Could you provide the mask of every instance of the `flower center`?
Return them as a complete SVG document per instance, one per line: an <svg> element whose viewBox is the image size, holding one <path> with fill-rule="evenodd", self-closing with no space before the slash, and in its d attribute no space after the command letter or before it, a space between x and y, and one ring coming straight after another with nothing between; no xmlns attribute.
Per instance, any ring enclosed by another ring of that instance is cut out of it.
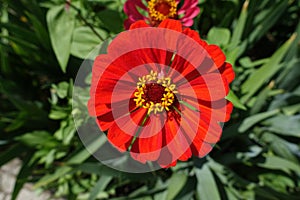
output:
<svg viewBox="0 0 300 200"><path fill-rule="evenodd" d="M136 103L136 105L144 108L148 109L148 113L149 115L152 111L155 114L164 110L169 111L176 98L174 94L176 94L177 93L175 84L171 84L171 80L169 77L165 77L162 73L159 74L156 72L151 71L150 74L143 76L139 78L139 82L137 82L137 90L134 94L135 97L134 100Z"/></svg>
<svg viewBox="0 0 300 200"><path fill-rule="evenodd" d="M177 4L175 0L149 0L148 2L148 6L149 14L152 20L157 21L161 21L168 18L172 18L176 16L177 10Z"/></svg>

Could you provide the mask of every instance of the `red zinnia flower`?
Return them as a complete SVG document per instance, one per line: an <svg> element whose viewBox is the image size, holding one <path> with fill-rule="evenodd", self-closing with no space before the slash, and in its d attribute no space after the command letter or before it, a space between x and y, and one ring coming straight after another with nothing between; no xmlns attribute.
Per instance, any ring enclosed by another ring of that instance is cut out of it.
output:
<svg viewBox="0 0 300 200"><path fill-rule="evenodd" d="M94 62L91 87L90 93L91 97L88 105L90 114L97 117L96 121L102 131L107 131L107 137L111 144L121 151L129 151L132 157L140 162L153 161L163 167L174 166L178 160L185 161L193 155L202 157L211 151L213 145L219 140L222 130L219 123L229 120L233 105L224 98L229 92L229 83L234 79L234 73L230 64L225 62L225 57L220 48L214 45L209 45L199 37L198 33L188 28L183 28L181 23L176 20L167 19L161 22L157 28L152 28L143 21L139 21L133 24L129 31L119 34L108 47L107 54L98 56Z"/></svg>
<svg viewBox="0 0 300 200"><path fill-rule="evenodd" d="M127 16L128 14L128 19L124 23L125 29L129 29L130 25L135 22L139 20L145 20L153 26L157 26L161 21L168 18L175 19L179 19L185 27L189 27L193 25L193 18L197 16L200 10L197 6L199 0L187 0L183 1L179 0L147 0L147 5L144 4L144 1L140 0L127 0L124 6L124 11ZM148 12L147 16L143 15ZM182 4L180 7L180 2Z"/></svg>

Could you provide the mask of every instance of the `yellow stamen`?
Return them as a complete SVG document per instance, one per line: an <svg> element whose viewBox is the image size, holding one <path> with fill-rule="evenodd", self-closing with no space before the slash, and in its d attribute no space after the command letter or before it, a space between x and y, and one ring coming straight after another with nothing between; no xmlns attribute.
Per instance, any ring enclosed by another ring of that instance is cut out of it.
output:
<svg viewBox="0 0 300 200"><path fill-rule="evenodd" d="M148 2L148 6L149 14L151 18L152 19L156 21L161 21L168 18L172 18L176 16L177 10L177 4L175 0L149 0ZM157 6L160 4L167 4L169 8L170 9L166 12L168 13L163 13L157 10Z"/></svg>
<svg viewBox="0 0 300 200"><path fill-rule="evenodd" d="M173 94L177 93L176 89L176 85L171 83L171 79L168 77L158 76L158 73L152 71L147 75L139 78L139 82L137 82L137 90L134 94L134 101L136 102L136 106L142 107L143 108L148 109L148 114L152 113L153 111L155 115L156 114L163 111L164 109L169 112L170 108L169 107L173 104L175 99L175 95ZM146 103L145 94L145 90L147 90L147 84L155 84L160 85L164 87L164 93L162 99L161 97L161 102L155 103L152 101L148 99Z"/></svg>

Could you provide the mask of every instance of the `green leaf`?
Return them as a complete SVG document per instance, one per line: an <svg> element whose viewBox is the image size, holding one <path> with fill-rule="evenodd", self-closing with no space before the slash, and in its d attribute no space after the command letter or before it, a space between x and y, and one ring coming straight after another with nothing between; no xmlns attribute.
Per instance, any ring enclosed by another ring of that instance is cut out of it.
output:
<svg viewBox="0 0 300 200"><path fill-rule="evenodd" d="M243 67L247 68L251 68L259 66L264 64L268 62L269 60L269 58L264 59L256 60L252 62L252 60L248 57L244 57L240 59L239 58L239 62Z"/></svg>
<svg viewBox="0 0 300 200"><path fill-rule="evenodd" d="M49 118L55 120L65 119L65 118L69 116L69 114L68 110L64 110L62 109L56 110L52 109L49 114Z"/></svg>
<svg viewBox="0 0 300 200"><path fill-rule="evenodd" d="M258 40L267 33L267 32L278 20L284 13L286 10L288 6L288 1L279 1L270 5L272 6L269 5L263 9L260 13L256 15L253 27L253 29L247 39L248 39L250 43L253 43Z"/></svg>
<svg viewBox="0 0 300 200"><path fill-rule="evenodd" d="M85 162L80 164L74 165L73 165L76 170L82 171L86 173L101 175L104 174L108 176L119 176L123 173L120 171L118 171L114 169L108 167L99 162L100 163L97 163Z"/></svg>
<svg viewBox="0 0 300 200"><path fill-rule="evenodd" d="M29 18L33 26L34 30L36 34L36 36L39 40L41 45L42 44L45 48L45 49L50 50L51 46L51 44L49 38L48 32L46 28L38 18L34 15L28 12L26 12L27 17Z"/></svg>
<svg viewBox="0 0 300 200"><path fill-rule="evenodd" d="M295 163L280 157L269 155L265 155L265 161L262 163L258 163L257 165L261 167L268 168L266 169L280 170L285 172L289 174L292 174L292 171L297 173L300 174L300 167L297 163L296 165Z"/></svg>
<svg viewBox="0 0 300 200"><path fill-rule="evenodd" d="M69 159L67 163L70 164L77 164L81 163L87 159L103 145L106 141L104 138L107 137L103 134L99 135L97 135L97 137L96 139L95 137L93 141L92 139L90 144L86 146L86 149L84 149L77 154L75 155L70 159Z"/></svg>
<svg viewBox="0 0 300 200"><path fill-rule="evenodd" d="M290 116L278 115L263 122L264 125L269 126L268 129L268 130L278 134L289 136L292 136L300 138L300 115L292 116Z"/></svg>
<svg viewBox="0 0 300 200"><path fill-rule="evenodd" d="M282 110L285 115L293 115L298 112L300 111L300 103L297 104L283 107Z"/></svg>
<svg viewBox="0 0 300 200"><path fill-rule="evenodd" d="M113 10L106 9L106 10L101 11L97 13L98 16L103 24L103 26L109 30L114 33L118 33L123 30L123 20L120 15L120 12Z"/></svg>
<svg viewBox="0 0 300 200"><path fill-rule="evenodd" d="M60 178L64 176L68 173L71 173L73 169L72 167L68 166L63 166L56 169L54 173L43 176L37 183L35 183L34 187L35 189L39 187L45 186Z"/></svg>
<svg viewBox="0 0 300 200"><path fill-rule="evenodd" d="M46 131L32 131L34 132L24 134L16 138L16 140L21 142L26 145L31 147L38 148L46 146L49 147L55 147L57 144L52 135L51 135Z"/></svg>
<svg viewBox="0 0 300 200"><path fill-rule="evenodd" d="M263 106L266 104L267 100L267 99L269 96L271 92L272 91L270 86L265 87L264 89L260 90L259 94L258 94L256 99L255 97L255 101L254 103L251 107L250 115L252 115L258 113L261 109L262 111Z"/></svg>
<svg viewBox="0 0 300 200"><path fill-rule="evenodd" d="M242 133L246 131L254 125L260 122L265 119L275 115L279 113L279 110L277 109L275 110L274 110L257 114L249 117L245 119L244 120L238 130L238 131Z"/></svg>
<svg viewBox="0 0 300 200"><path fill-rule="evenodd" d="M193 197L195 194L195 189L197 184L197 180L196 177L188 177L187 181L186 181L185 185L181 190L179 194L175 197L176 200L185 199L193 199Z"/></svg>
<svg viewBox="0 0 300 200"><path fill-rule="evenodd" d="M15 200L17 197L19 193L23 187L23 185L27 182L29 178L32 173L32 172L34 165L34 164L30 162L31 160L32 155L29 151L27 155L23 160L23 163L21 168L16 178L15 186L14 187L14 191L13 189L11 200Z"/></svg>
<svg viewBox="0 0 300 200"><path fill-rule="evenodd" d="M197 194L198 199L203 200L209 200L214 199L212 200L217 200L221 199L221 198L219 194L218 188L213 175L209 167L205 163L201 169L195 168L196 176L198 181L196 194Z"/></svg>
<svg viewBox="0 0 300 200"><path fill-rule="evenodd" d="M168 200L173 200L180 192L185 185L186 182L188 177L187 176L187 175L180 173L174 173L169 180L169 184L167 190L168 190L167 199Z"/></svg>
<svg viewBox="0 0 300 200"><path fill-rule="evenodd" d="M214 27L213 28L212 27L208 33L207 39L209 43L218 45L223 46L228 44L230 39L231 35L230 31L226 28L222 28Z"/></svg>
<svg viewBox="0 0 300 200"><path fill-rule="evenodd" d="M0 166L1 166L5 164L11 160L19 156L20 156L20 151L21 153L24 149L24 146L20 144L15 144L11 146L6 150L0 153Z"/></svg>
<svg viewBox="0 0 300 200"><path fill-rule="evenodd" d="M65 10L65 6L64 5L60 5L58 6L52 7L47 13L47 22L51 41L55 54L63 72L66 72L66 70L70 54L72 36L75 25L75 15L72 11L72 8L68 11Z"/></svg>
<svg viewBox="0 0 300 200"><path fill-rule="evenodd" d="M259 181L260 183L283 193L287 193L287 188L294 188L295 186L292 179L289 178L289 177L274 173L265 173L260 175L259 176Z"/></svg>
<svg viewBox="0 0 300 200"><path fill-rule="evenodd" d="M89 200L95 200L100 192L104 191L104 190L110 182L111 181L113 177L109 176L102 175L104 176L101 176L97 183L95 185L91 190L90 197L89 195Z"/></svg>
<svg viewBox="0 0 300 200"><path fill-rule="evenodd" d="M78 153L73 156L68 160L66 164L70 165L75 164L80 164L91 156L91 154L98 150L104 143L105 142L104 137L106 136L102 134L101 136L98 136L92 140L94 138L90 138L92 142L85 148ZM65 165L67 166L63 166L57 169L54 174L49 174L40 179L34 186L34 188L36 188L44 186L50 183L67 174L67 173L71 173L73 169L72 167Z"/></svg>
<svg viewBox="0 0 300 200"><path fill-rule="evenodd" d="M100 39L90 28L85 26L80 26L82 27L78 27L74 30L72 43L71 48L71 54L79 58L84 59L100 44L103 42ZM108 34L102 30L95 27L95 31L103 37L101 38L107 38Z"/></svg>
<svg viewBox="0 0 300 200"><path fill-rule="evenodd" d="M267 133L269 132L262 134L261 141L262 141L267 144L272 151L277 155L281 157L289 160L296 163L299 163L298 159L295 155L298 153L299 149L295 144L287 142L287 141L271 133Z"/></svg>
<svg viewBox="0 0 300 200"><path fill-rule="evenodd" d="M226 99L233 103L234 106L238 108L243 110L247 110L247 108L242 104L238 98L231 89L230 91L226 97Z"/></svg>
<svg viewBox="0 0 300 200"><path fill-rule="evenodd" d="M67 97L68 94L69 84L68 82L61 82L56 86L58 87L54 87L56 90L58 97L62 99Z"/></svg>
<svg viewBox="0 0 300 200"><path fill-rule="evenodd" d="M246 22L248 13L248 5L249 1L245 1L245 3L243 5L242 10L240 14L239 18L235 27L234 28L233 33L231 38L230 47L234 48L238 46L240 43L242 39L242 36Z"/></svg>
<svg viewBox="0 0 300 200"><path fill-rule="evenodd" d="M242 86L242 93L246 94L241 100L242 102L246 102L250 97L258 91L260 87L274 75L283 65L279 64L288 50L290 46L294 40L296 36L294 33L290 38L290 39L285 42L272 56L270 59L270 61L265 64L252 74Z"/></svg>

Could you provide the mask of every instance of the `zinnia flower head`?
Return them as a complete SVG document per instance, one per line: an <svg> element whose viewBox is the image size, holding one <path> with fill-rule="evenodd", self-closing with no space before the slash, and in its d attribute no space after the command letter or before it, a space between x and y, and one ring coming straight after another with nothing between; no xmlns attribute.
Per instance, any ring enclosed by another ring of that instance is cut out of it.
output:
<svg viewBox="0 0 300 200"><path fill-rule="evenodd" d="M107 54L99 55L96 59L93 66L92 79L88 108L91 115L96 117L96 121L100 129L107 132L108 141L117 149L122 152L129 152L132 158L142 163L151 162L155 163L162 167L168 167L176 165L177 160L186 161L193 155L202 157L211 151L212 147L220 138L222 131L220 123L229 120L232 109L232 104L224 98L229 92L229 83L234 79L234 73L230 64L225 62L225 56L219 47L214 45L208 45L205 41L201 40L197 32L183 26L179 20L166 19L155 28L151 27L144 21L139 21L133 24L129 31L119 34L108 47Z"/></svg>
<svg viewBox="0 0 300 200"><path fill-rule="evenodd" d="M193 18L197 16L200 10L197 6L199 0L183 0L185 1L177 0L149 0L145 1L141 0L127 0L124 6L124 11L128 18L124 23L125 29L129 29L130 25L135 22L139 20L144 20L148 23L153 26L157 26L162 20L167 19L179 19L185 27L189 27L193 25Z"/></svg>

